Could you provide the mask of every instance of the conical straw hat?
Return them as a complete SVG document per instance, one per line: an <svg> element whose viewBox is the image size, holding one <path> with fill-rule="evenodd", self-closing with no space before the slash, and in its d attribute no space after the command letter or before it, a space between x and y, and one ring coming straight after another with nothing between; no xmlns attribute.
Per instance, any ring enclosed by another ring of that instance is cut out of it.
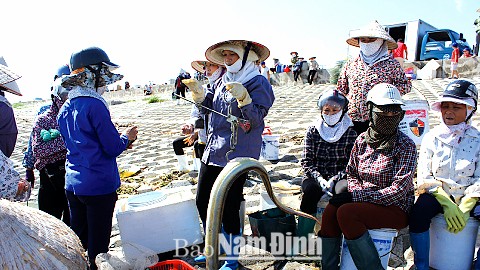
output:
<svg viewBox="0 0 480 270"><path fill-rule="evenodd" d="M359 47L359 38L362 37L368 37L379 38L383 39L387 41L388 49L392 50L393 49L397 48L398 46L394 39L385 31L384 27L380 25L377 21L373 21L368 25L361 29L357 31L348 39L346 41L348 44L357 47Z"/></svg>
<svg viewBox="0 0 480 270"><path fill-rule="evenodd" d="M248 42L252 44L250 51L247 57L247 61L257 61L261 62L265 60L269 57L270 53L269 49L263 45L259 43L245 40L229 40L220 42L211 46L206 50L205 55L208 60L212 62L220 65L224 65L224 62L222 54L222 50L229 50L233 51L238 54L241 59L242 57Z"/></svg>
<svg viewBox="0 0 480 270"><path fill-rule="evenodd" d="M22 205L18 203L0 199L0 261L2 266L7 269L42 269L46 270L57 269L87 269L87 263L81 243L76 234L64 223L60 220L44 212L34 208Z"/></svg>

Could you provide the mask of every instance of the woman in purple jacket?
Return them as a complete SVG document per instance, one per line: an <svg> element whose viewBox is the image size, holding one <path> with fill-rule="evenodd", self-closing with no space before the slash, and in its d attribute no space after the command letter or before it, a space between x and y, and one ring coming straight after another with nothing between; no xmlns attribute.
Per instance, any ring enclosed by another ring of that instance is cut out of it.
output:
<svg viewBox="0 0 480 270"><path fill-rule="evenodd" d="M191 80L185 81L192 92L194 101L226 115L231 114L237 117L250 121L250 130L247 132L242 129L238 128L236 134L232 134L230 122L224 117L214 113L210 115L207 134L207 145L202 160L199 178L196 201L198 210L203 223L205 224L210 193L216 178L229 161L237 157L249 157L258 159L260 155L264 125L264 119L273 103L275 98L271 85L260 73L255 65L256 61L264 61L269 55L269 50L263 45L253 42L242 40L228 40L210 46L206 52L206 56L209 61L217 64L226 66L227 72L208 89L205 96L197 81ZM243 174L235 182L230 189L225 203L222 221L224 234L232 241L241 234L240 229L239 209L243 197L242 190L248 174ZM238 265L238 259L226 260L221 269L236 269ZM231 144L232 135L237 137L236 144ZM204 257L200 256L196 261L204 261ZM236 255L227 251L227 254L231 257Z"/></svg>

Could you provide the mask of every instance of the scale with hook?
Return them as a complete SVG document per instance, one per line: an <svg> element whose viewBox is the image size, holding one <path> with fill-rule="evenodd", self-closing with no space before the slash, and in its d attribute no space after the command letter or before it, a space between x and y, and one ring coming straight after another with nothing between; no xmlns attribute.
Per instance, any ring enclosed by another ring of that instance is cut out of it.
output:
<svg viewBox="0 0 480 270"><path fill-rule="evenodd" d="M228 162L229 156L235 149L237 143L238 131L238 126L246 133L250 132L251 126L250 121L233 115L232 112L232 107L231 105L234 99L233 98L229 92L224 92L223 97L224 101L228 104L228 113L227 115L217 111L195 102L187 99L175 93L175 97L176 96L199 107L203 108L209 111L219 115L225 117L227 121L231 124L230 149L225 155Z"/></svg>

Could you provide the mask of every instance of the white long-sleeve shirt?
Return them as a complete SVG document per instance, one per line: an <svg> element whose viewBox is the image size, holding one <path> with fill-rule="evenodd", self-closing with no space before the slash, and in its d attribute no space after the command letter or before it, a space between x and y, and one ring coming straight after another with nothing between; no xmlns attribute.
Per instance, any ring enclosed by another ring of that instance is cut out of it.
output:
<svg viewBox="0 0 480 270"><path fill-rule="evenodd" d="M453 147L444 143L434 136L434 129L426 134L422 141L419 158L417 176L417 180L418 188L420 193L433 191L437 187L441 185L446 192L454 197L457 204L464 195L468 195L471 197L480 197L480 132L474 127L470 127L463 134L457 147Z"/></svg>

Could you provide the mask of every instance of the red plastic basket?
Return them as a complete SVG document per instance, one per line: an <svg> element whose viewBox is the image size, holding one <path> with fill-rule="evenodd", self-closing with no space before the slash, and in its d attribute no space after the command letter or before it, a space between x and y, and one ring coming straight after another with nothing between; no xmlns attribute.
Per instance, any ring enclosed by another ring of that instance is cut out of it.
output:
<svg viewBox="0 0 480 270"><path fill-rule="evenodd" d="M187 263L181 260L165 260L167 261L160 262L154 265L147 267L146 270L194 270L196 269Z"/></svg>

